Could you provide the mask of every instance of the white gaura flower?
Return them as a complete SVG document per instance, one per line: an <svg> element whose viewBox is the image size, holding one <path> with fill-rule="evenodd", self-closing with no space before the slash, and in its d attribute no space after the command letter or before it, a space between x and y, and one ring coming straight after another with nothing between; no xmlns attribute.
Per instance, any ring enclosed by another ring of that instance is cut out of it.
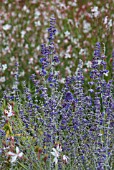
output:
<svg viewBox="0 0 114 170"><path fill-rule="evenodd" d="M21 33L21 38L25 38L24 37L26 33L26 31L22 30Z"/></svg>
<svg viewBox="0 0 114 170"><path fill-rule="evenodd" d="M82 49L82 47L79 52L79 55L85 55L86 53L86 49Z"/></svg>
<svg viewBox="0 0 114 170"><path fill-rule="evenodd" d="M7 64L3 64L2 67L4 72L7 68Z"/></svg>
<svg viewBox="0 0 114 170"><path fill-rule="evenodd" d="M53 152L50 153L54 156L54 159L53 161L56 165L58 163L59 153L55 148L52 148Z"/></svg>
<svg viewBox="0 0 114 170"><path fill-rule="evenodd" d="M15 57L13 56L10 58L11 62L15 61Z"/></svg>
<svg viewBox="0 0 114 170"><path fill-rule="evenodd" d="M98 17L98 16L100 13L97 6L94 6L91 10L92 13L94 17Z"/></svg>
<svg viewBox="0 0 114 170"><path fill-rule="evenodd" d="M52 148L53 152L50 153L54 156L54 159L53 161L56 165L58 163L58 159L60 155L59 151L60 153L62 150L62 149L61 145L57 144L56 149L54 148Z"/></svg>
<svg viewBox="0 0 114 170"><path fill-rule="evenodd" d="M85 20L83 22L83 31L84 33L88 33L91 29L91 24Z"/></svg>
<svg viewBox="0 0 114 170"><path fill-rule="evenodd" d="M108 22L108 17L107 15L104 19L104 24L107 24Z"/></svg>
<svg viewBox="0 0 114 170"><path fill-rule="evenodd" d="M62 78L58 81L63 84L65 83L65 78Z"/></svg>
<svg viewBox="0 0 114 170"><path fill-rule="evenodd" d="M10 117L15 115L15 114L12 108L12 105L8 104L8 110L4 110L4 115L5 113L6 117Z"/></svg>
<svg viewBox="0 0 114 170"><path fill-rule="evenodd" d="M71 58L71 55L68 53L66 53L65 56L65 58Z"/></svg>
<svg viewBox="0 0 114 170"><path fill-rule="evenodd" d="M108 23L108 26L111 27L112 27L112 19L110 19Z"/></svg>
<svg viewBox="0 0 114 170"><path fill-rule="evenodd" d="M16 147L16 153L14 153L10 151L6 154L9 156L11 156L11 163L15 162L18 157L21 158L23 155L22 151L21 153L18 147Z"/></svg>
<svg viewBox="0 0 114 170"><path fill-rule="evenodd" d="M64 33L67 38L70 34L70 33L71 32L67 31Z"/></svg>
<svg viewBox="0 0 114 170"><path fill-rule="evenodd" d="M112 27L112 19L109 19L107 15L104 19L104 24L105 24L107 28Z"/></svg>
<svg viewBox="0 0 114 170"><path fill-rule="evenodd" d="M24 11L28 13L29 13L29 10L25 4L22 9Z"/></svg>
<svg viewBox="0 0 114 170"><path fill-rule="evenodd" d="M71 71L69 67L66 67L66 72L69 74L71 74Z"/></svg>
<svg viewBox="0 0 114 170"><path fill-rule="evenodd" d="M5 76L1 77L0 78L0 82L2 82L2 83L6 81L6 80Z"/></svg>
<svg viewBox="0 0 114 170"><path fill-rule="evenodd" d="M7 24L3 26L3 30L7 31L8 30L11 28L11 25Z"/></svg>
<svg viewBox="0 0 114 170"><path fill-rule="evenodd" d="M89 61L85 63L87 67L87 68L91 68L92 67L92 63L93 62Z"/></svg>
<svg viewBox="0 0 114 170"><path fill-rule="evenodd" d="M39 21L35 21L34 24L35 22L35 26L41 26L41 22Z"/></svg>
<svg viewBox="0 0 114 170"><path fill-rule="evenodd" d="M41 14L40 11L36 10L35 9L34 18L34 19L38 19Z"/></svg>
<svg viewBox="0 0 114 170"><path fill-rule="evenodd" d="M64 163L68 163L68 161L69 157L65 155L63 155L63 159Z"/></svg>

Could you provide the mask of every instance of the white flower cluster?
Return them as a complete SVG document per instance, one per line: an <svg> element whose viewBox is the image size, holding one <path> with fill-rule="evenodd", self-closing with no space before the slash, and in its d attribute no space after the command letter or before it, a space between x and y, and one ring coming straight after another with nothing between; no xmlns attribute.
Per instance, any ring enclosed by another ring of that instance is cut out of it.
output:
<svg viewBox="0 0 114 170"><path fill-rule="evenodd" d="M58 159L60 156L60 154L62 151L61 145L57 144L56 149L54 148L52 148L53 152L50 153L54 156L54 159L53 161L56 165L58 163ZM69 157L65 155L63 155L62 158L63 162L68 163L68 161Z"/></svg>
<svg viewBox="0 0 114 170"><path fill-rule="evenodd" d="M7 153L7 156L11 156L11 158L10 162L13 163L15 162L18 157L21 158L22 158L23 154L22 151L21 153L18 147L16 147L16 153L14 153L10 151Z"/></svg>

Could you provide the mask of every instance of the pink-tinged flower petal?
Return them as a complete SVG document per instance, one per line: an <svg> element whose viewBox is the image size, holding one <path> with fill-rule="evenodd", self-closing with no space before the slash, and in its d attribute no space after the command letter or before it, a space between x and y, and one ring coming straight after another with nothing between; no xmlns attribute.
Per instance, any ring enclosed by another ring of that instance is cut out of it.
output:
<svg viewBox="0 0 114 170"><path fill-rule="evenodd" d="M64 160L67 164L68 163L69 157L65 155L63 155L63 162Z"/></svg>
<svg viewBox="0 0 114 170"><path fill-rule="evenodd" d="M16 153L19 154L20 150L19 152L19 147L16 147Z"/></svg>
<svg viewBox="0 0 114 170"><path fill-rule="evenodd" d="M15 115L15 112L13 110L12 115Z"/></svg>
<svg viewBox="0 0 114 170"><path fill-rule="evenodd" d="M16 154L12 152L9 151L7 154L9 156L15 156Z"/></svg>
<svg viewBox="0 0 114 170"><path fill-rule="evenodd" d="M23 155L22 151L21 153L17 154L19 155L17 156L21 158Z"/></svg>
<svg viewBox="0 0 114 170"><path fill-rule="evenodd" d="M17 158L17 155L13 156L12 155L11 163L15 162Z"/></svg>
<svg viewBox="0 0 114 170"><path fill-rule="evenodd" d="M10 110L10 113L12 111L12 107L9 103L8 105L8 109Z"/></svg>
<svg viewBox="0 0 114 170"><path fill-rule="evenodd" d="M7 115L8 115L8 111L6 110L4 110L4 114Z"/></svg>

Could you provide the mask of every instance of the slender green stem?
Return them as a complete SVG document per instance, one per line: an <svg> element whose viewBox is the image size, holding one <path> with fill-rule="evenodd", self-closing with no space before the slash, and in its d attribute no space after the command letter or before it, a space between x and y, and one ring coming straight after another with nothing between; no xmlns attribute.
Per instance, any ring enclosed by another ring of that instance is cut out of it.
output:
<svg viewBox="0 0 114 170"><path fill-rule="evenodd" d="M17 161L19 165L25 169L26 170L28 170L24 165Z"/></svg>

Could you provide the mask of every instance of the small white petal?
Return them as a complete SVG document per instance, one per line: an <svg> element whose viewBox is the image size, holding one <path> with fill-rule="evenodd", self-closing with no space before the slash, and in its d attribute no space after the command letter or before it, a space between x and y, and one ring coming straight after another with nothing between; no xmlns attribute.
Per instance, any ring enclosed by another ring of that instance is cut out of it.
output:
<svg viewBox="0 0 114 170"><path fill-rule="evenodd" d="M16 147L16 153L19 154L19 147Z"/></svg>
<svg viewBox="0 0 114 170"><path fill-rule="evenodd" d="M51 152L52 155L55 156L56 156L56 153L55 152Z"/></svg>
<svg viewBox="0 0 114 170"><path fill-rule="evenodd" d="M6 110L3 111L7 114L8 114L8 111Z"/></svg>
<svg viewBox="0 0 114 170"><path fill-rule="evenodd" d="M4 147L3 150L9 149L11 147L7 146L9 147Z"/></svg>
<svg viewBox="0 0 114 170"><path fill-rule="evenodd" d="M11 163L15 162L17 158L17 155L13 156L12 155Z"/></svg>
<svg viewBox="0 0 114 170"><path fill-rule="evenodd" d="M53 161L53 163L54 161L56 165L58 163L58 159L55 157Z"/></svg>
<svg viewBox="0 0 114 170"><path fill-rule="evenodd" d="M4 76L0 78L0 82L2 82L2 83L6 81L4 80L6 80Z"/></svg>
<svg viewBox="0 0 114 170"><path fill-rule="evenodd" d="M57 151L60 152L62 151L62 149L60 145L57 145Z"/></svg>
<svg viewBox="0 0 114 170"><path fill-rule="evenodd" d="M2 67L4 72L7 68L7 64L3 64Z"/></svg>
<svg viewBox="0 0 114 170"><path fill-rule="evenodd" d="M9 151L7 154L9 156L15 156L16 154L12 152Z"/></svg>
<svg viewBox="0 0 114 170"><path fill-rule="evenodd" d="M14 116L13 115L13 113L12 112L8 112L8 117Z"/></svg>
<svg viewBox="0 0 114 170"><path fill-rule="evenodd" d="M67 164L68 162L69 157L65 155L63 155L63 160L66 161Z"/></svg>
<svg viewBox="0 0 114 170"><path fill-rule="evenodd" d="M56 149L54 148L51 149L55 152L56 152Z"/></svg>
<svg viewBox="0 0 114 170"><path fill-rule="evenodd" d="M54 151L56 157L59 157L59 152L54 148L51 149Z"/></svg>
<svg viewBox="0 0 114 170"><path fill-rule="evenodd" d="M23 155L22 151L21 153L20 153L17 155L21 158Z"/></svg>
<svg viewBox="0 0 114 170"><path fill-rule="evenodd" d="M69 158L65 155L63 155L63 160L67 160Z"/></svg>
<svg viewBox="0 0 114 170"><path fill-rule="evenodd" d="M9 103L8 105L8 108L11 112L12 108L12 107Z"/></svg>
<svg viewBox="0 0 114 170"><path fill-rule="evenodd" d="M6 31L10 29L11 27L11 25L7 24L3 26L3 30L7 30Z"/></svg>

